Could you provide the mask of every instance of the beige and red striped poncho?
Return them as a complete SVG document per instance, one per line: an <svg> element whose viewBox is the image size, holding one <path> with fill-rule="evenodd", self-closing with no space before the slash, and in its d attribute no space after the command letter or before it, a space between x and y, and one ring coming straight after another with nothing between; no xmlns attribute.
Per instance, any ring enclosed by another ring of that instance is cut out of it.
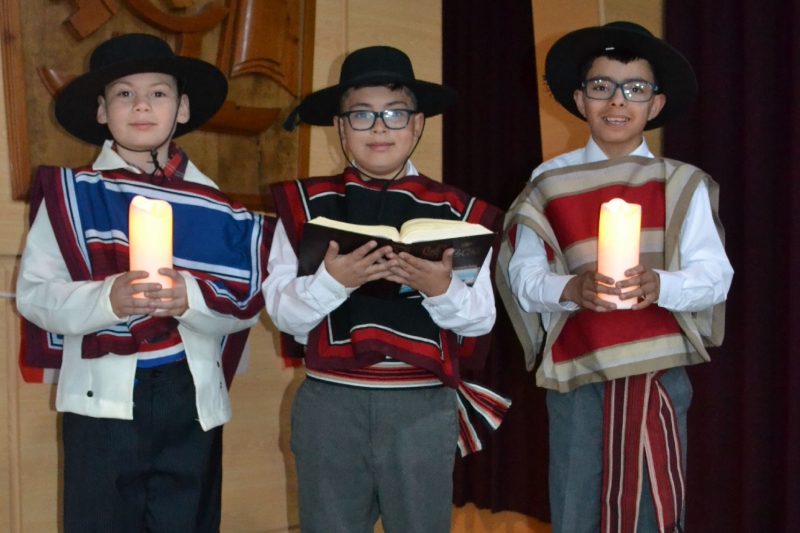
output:
<svg viewBox="0 0 800 533"><path fill-rule="evenodd" d="M641 263L655 269L674 271L680 270L680 232L689 204L697 186L703 180L707 186L714 219L721 238L723 230L718 217L718 185L705 173L693 166L668 159L629 156L612 160L557 169L543 173L525 187L506 215L503 241L498 257L497 280L498 289L524 347L529 371L534 368L541 353L542 360L537 373L538 386L565 392L581 385L708 361L706 347L721 344L724 328L724 302L699 313L671 312L654 305L640 311L617 311L613 313L553 313L548 332L543 331L539 314L524 312L510 291L508 265L514 250L516 225L525 224L544 240L551 271L563 275L597 269L597 229L601 204L617 197L642 205Z"/></svg>

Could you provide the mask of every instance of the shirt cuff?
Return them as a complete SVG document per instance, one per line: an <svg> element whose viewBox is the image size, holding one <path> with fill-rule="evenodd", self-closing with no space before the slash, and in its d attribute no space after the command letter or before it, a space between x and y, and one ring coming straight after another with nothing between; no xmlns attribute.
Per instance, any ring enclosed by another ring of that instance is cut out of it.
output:
<svg viewBox="0 0 800 533"><path fill-rule="evenodd" d="M312 277L310 282L307 287L307 291L309 295L326 309L334 309L340 305L358 287L348 288L339 282L328 273L323 262Z"/></svg>
<svg viewBox="0 0 800 533"><path fill-rule="evenodd" d="M184 320L190 320L194 314L200 313L198 309L201 306L206 307L203 295L196 278L188 272L184 271L177 271L184 278L187 297L187 309L182 315L174 317L177 319Z"/></svg>
<svg viewBox="0 0 800 533"><path fill-rule="evenodd" d="M111 324L118 324L126 320L128 316L119 317L114 312L110 300L110 294L114 281L123 273L121 273L106 277L103 281L103 285L101 289L99 300L101 303L102 310L105 316Z"/></svg>
<svg viewBox="0 0 800 533"><path fill-rule="evenodd" d="M561 301L564 290L568 282L576 276L573 275L550 275L543 289L543 298L545 303L554 310L558 308L564 311L571 312L580 309L579 305L571 301Z"/></svg>
<svg viewBox="0 0 800 533"><path fill-rule="evenodd" d="M655 303L663 308L670 309L675 309L680 299L683 282L683 278L679 273L653 269L659 276L660 280L659 285L659 295Z"/></svg>
<svg viewBox="0 0 800 533"><path fill-rule="evenodd" d="M463 301L463 291L470 289L458 276L453 275L446 291L439 295L430 297L420 292L423 297L423 303L425 307L435 311L438 315L443 315L457 312L460 308L459 303Z"/></svg>

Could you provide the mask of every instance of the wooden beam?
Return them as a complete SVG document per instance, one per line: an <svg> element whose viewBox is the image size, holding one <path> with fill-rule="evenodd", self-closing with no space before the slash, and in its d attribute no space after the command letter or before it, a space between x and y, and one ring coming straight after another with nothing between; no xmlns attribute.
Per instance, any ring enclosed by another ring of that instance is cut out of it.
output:
<svg viewBox="0 0 800 533"><path fill-rule="evenodd" d="M9 502L9 533L22 533L21 474L20 470L21 458L20 434L19 397L19 384L20 380L17 359L19 348L19 335L20 319L15 310L11 299L4 299L2 304L6 330L5 334L6 342L5 348L6 356L7 422L8 448ZM4 260L3 269L3 291L10 291L14 286L14 264Z"/></svg>
<svg viewBox="0 0 800 533"><path fill-rule="evenodd" d="M22 59L22 48L19 4L17 0L3 0L0 4L0 22L2 22L2 58L8 145L12 194L14 200L23 200L27 196L30 173L29 152L27 141L26 100Z"/></svg>

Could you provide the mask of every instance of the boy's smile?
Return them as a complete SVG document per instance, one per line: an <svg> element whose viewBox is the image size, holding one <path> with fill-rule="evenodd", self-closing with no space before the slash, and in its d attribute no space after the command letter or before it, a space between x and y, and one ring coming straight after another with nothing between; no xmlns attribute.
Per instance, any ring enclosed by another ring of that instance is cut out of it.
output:
<svg viewBox="0 0 800 533"><path fill-rule="evenodd" d="M390 179L396 176L402 177L405 163L421 131L425 119L421 113L411 114L407 127L400 129L387 128L382 117L377 117L371 129L360 131L354 130L346 117L334 117L334 124L338 129L344 150L351 156L359 169L370 176L379 179ZM342 106L342 112L357 111L374 111L415 109L412 99L402 88L395 90L382 86L353 89L346 93Z"/></svg>
<svg viewBox="0 0 800 533"><path fill-rule="evenodd" d="M616 88L611 98L607 100L600 100L587 97L583 90L576 90L574 96L577 107L586 119L595 142L609 158L625 156L634 151L642 143L642 133L648 121L656 117L663 107L666 97L662 94L655 94L652 99L646 102L632 102L625 99L621 88ZM600 78L618 83L637 80L641 80L653 83L654 79L649 62L641 59L625 63L605 57L600 57L595 60L586 76L587 80Z"/></svg>
<svg viewBox="0 0 800 533"><path fill-rule="evenodd" d="M100 124L106 124L116 143L117 152L127 161L145 170L149 170L151 158L148 150L157 149L159 156L159 162L163 164L166 160L169 143L175 123L186 123L189 118L189 104L186 94L178 98L178 90L175 78L167 74L157 73L138 73L118 79L107 86L103 96L98 97L97 119Z"/></svg>

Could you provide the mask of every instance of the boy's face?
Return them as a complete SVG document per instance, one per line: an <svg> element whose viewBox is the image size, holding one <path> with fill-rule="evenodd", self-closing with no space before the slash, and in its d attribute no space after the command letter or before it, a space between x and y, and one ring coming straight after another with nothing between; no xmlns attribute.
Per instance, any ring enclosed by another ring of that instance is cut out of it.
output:
<svg viewBox="0 0 800 533"><path fill-rule="evenodd" d="M106 87L105 95L98 98L97 122L107 125L120 153L124 153L130 150L149 150L163 147L170 140L174 123L186 123L189 119L189 104L187 95L178 96L178 90L175 78L171 75L160 73L139 73L117 79Z"/></svg>
<svg viewBox="0 0 800 533"><path fill-rule="evenodd" d="M578 109L587 120L593 139L609 158L619 157L629 155L641 144L642 136L646 123L657 116L665 104L666 98L663 94L655 94L652 99L646 102L630 102L623 96L621 88L617 88L609 100L600 100L588 98L582 89L574 91L574 98ZM638 80L653 83L654 77L650 65L646 60L640 59L625 63L605 57L600 57L595 60L586 76L586 80L602 78L618 83Z"/></svg>
<svg viewBox="0 0 800 533"><path fill-rule="evenodd" d="M337 128L345 150L355 161L358 168L368 174L379 179L391 179L403 166L422 130L424 116L420 113L415 113L410 116L409 124L403 129L388 129L382 119L378 117L370 129L362 131L354 130L346 117L334 117L334 124ZM411 97L401 89L393 90L387 87L378 86L353 89L345 96L342 106L342 111L380 111L396 109L414 109Z"/></svg>

